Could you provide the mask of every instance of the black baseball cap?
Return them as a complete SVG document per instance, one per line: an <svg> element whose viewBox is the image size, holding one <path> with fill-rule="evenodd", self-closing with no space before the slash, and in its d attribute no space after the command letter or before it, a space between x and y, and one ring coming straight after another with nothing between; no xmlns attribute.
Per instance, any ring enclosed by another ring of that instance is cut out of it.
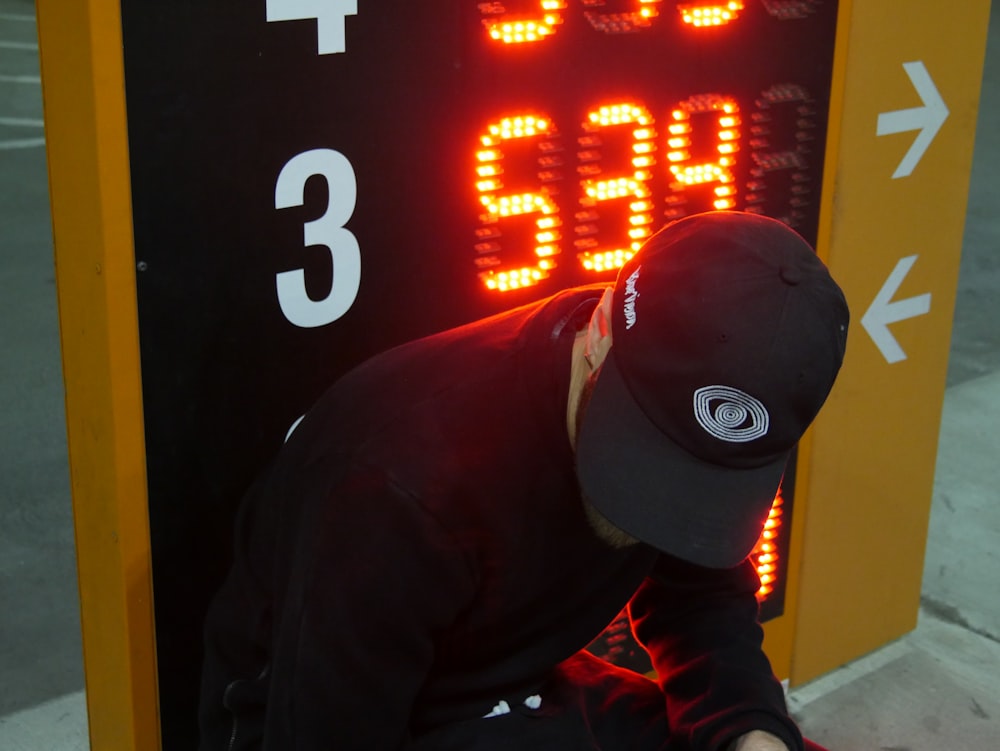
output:
<svg viewBox="0 0 1000 751"><path fill-rule="evenodd" d="M827 399L843 360L849 319L845 297L807 241L780 221L744 212L710 212L675 221L653 236L620 271L613 293L612 344L581 419L577 445L577 472L584 496L610 523L659 550L700 565L715 568L735 567L751 552L763 528L792 450Z"/></svg>

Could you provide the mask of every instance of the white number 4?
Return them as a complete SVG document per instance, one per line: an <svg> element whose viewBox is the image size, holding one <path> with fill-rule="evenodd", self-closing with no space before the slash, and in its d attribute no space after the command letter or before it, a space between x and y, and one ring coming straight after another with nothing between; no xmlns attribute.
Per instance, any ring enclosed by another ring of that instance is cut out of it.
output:
<svg viewBox="0 0 1000 751"><path fill-rule="evenodd" d="M357 14L357 0L266 0L266 22L317 19L317 38L318 54L325 54L346 52L346 43L345 16Z"/></svg>

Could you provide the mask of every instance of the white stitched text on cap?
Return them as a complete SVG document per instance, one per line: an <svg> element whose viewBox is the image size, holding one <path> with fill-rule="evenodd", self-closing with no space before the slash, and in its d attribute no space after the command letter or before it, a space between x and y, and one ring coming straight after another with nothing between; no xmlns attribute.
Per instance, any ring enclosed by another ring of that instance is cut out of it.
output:
<svg viewBox="0 0 1000 751"><path fill-rule="evenodd" d="M642 267L638 266L635 270L626 280L626 285L624 299L624 314L626 322L626 329L632 328L636 322L636 315L635 304L639 294L636 288L636 284Z"/></svg>
<svg viewBox="0 0 1000 751"><path fill-rule="evenodd" d="M763 403L746 393L733 387L715 385L699 388L694 393L694 413L696 419L703 429L715 438L732 443L743 443L755 440L767 434L769 427L769 415Z"/></svg>

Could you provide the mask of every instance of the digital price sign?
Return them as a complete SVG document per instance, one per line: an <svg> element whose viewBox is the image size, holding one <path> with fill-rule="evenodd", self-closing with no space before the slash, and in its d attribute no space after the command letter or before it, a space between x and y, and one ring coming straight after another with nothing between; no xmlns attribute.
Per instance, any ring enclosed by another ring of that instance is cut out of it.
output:
<svg viewBox="0 0 1000 751"><path fill-rule="evenodd" d="M670 0L439 0L435 2L283 0L150 3L122 0L122 21L160 698L164 749L190 747L194 733L202 615L225 572L233 515L245 488L323 389L353 365L387 347L584 283L607 282L646 238L670 221L701 211L735 209L775 216L816 242L837 13L834 0L737 0L696 3ZM756 554L764 580L764 615L781 611L782 521L792 510L788 481Z"/></svg>

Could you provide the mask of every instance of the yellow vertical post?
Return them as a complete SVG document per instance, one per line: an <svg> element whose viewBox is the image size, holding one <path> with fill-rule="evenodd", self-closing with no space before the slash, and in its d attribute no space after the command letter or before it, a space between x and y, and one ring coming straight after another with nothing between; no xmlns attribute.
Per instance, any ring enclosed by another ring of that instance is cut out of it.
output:
<svg viewBox="0 0 1000 751"><path fill-rule="evenodd" d="M66 397L67 426L75 523L91 748L120 751L159 748L151 578L129 176L120 12L115 0L38 0L37 7Z"/></svg>
<svg viewBox="0 0 1000 751"><path fill-rule="evenodd" d="M945 8L938 3L891 0L864 4L841 0L818 250L847 291L855 321L844 371L830 402L800 450L786 616L768 629L769 644L796 683L820 674L909 630L915 621L957 271L989 2L976 0ZM66 390L68 431L76 526L91 744L94 749L153 749L159 747L151 576L120 9L117 0L37 0Z"/></svg>
<svg viewBox="0 0 1000 751"><path fill-rule="evenodd" d="M836 388L814 428L805 468L809 480L792 673L793 683L809 680L904 634L916 625L934 471L989 12L990 0L971 0L958 4L886 0L862 3L842 0L818 249L846 292L854 316L845 364Z"/></svg>

